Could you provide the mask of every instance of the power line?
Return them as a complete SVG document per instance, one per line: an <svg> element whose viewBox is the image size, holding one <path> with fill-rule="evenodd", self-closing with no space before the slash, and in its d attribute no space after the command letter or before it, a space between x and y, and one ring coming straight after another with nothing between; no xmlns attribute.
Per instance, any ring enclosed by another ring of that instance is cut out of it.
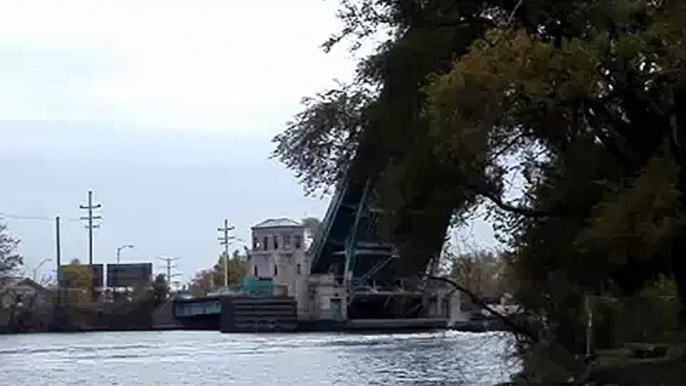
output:
<svg viewBox="0 0 686 386"><path fill-rule="evenodd" d="M8 218L18 220L42 221L49 221L51 222L55 220L46 217L36 216L26 216L10 214L2 212L0 212L0 218Z"/></svg>
<svg viewBox="0 0 686 386"><path fill-rule="evenodd" d="M0 212L0 218L6 218L16 220L37 221L54 222L54 218L40 216L22 215L12 214L4 212ZM64 218L61 220L72 221L82 221L78 218Z"/></svg>

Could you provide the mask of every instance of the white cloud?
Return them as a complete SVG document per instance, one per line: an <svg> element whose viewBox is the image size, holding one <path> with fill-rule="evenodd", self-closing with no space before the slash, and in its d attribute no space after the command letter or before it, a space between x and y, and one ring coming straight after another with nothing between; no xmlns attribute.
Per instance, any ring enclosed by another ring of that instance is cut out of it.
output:
<svg viewBox="0 0 686 386"><path fill-rule="evenodd" d="M68 120L83 119L110 120L127 127L155 129L164 128L224 132L232 135L271 136L296 111L301 97L319 91L332 83L333 78L350 78L353 64L342 50L326 55L319 47L328 36L339 28L335 15L336 2L309 0L211 0L162 1L140 0L118 1L70 0L66 1L5 1L0 4L0 119L53 119Z"/></svg>

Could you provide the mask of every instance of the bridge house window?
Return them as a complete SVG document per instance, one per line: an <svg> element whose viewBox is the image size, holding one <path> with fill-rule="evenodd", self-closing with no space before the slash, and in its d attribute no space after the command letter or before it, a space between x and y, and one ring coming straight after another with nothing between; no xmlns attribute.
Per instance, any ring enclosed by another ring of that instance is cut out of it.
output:
<svg viewBox="0 0 686 386"><path fill-rule="evenodd" d="M258 277L258 266L256 265L254 265L253 274L254 277Z"/></svg>
<svg viewBox="0 0 686 386"><path fill-rule="evenodd" d="M253 237L253 249L255 250L259 249L259 242L257 237Z"/></svg>
<svg viewBox="0 0 686 386"><path fill-rule="evenodd" d="M301 273L301 264L297 264L296 269L297 267L297 274L300 275Z"/></svg>
<svg viewBox="0 0 686 386"><path fill-rule="evenodd" d="M280 261L281 263L285 263L289 265L293 265L294 264L293 255L292 253L281 253L280 256Z"/></svg>
<svg viewBox="0 0 686 386"><path fill-rule="evenodd" d="M279 246L278 235L274 235L273 237L273 241L274 249L277 250L279 249Z"/></svg>
<svg viewBox="0 0 686 386"><path fill-rule="evenodd" d="M284 239L284 246L285 248L289 248L291 245L291 235L289 234L285 234L283 235Z"/></svg>
<svg viewBox="0 0 686 386"><path fill-rule="evenodd" d="M267 241L269 241L267 236L264 236L263 241L263 247L262 245L264 251L268 250L268 246L269 242Z"/></svg>
<svg viewBox="0 0 686 386"><path fill-rule="evenodd" d="M295 241L294 245L296 249L300 249L301 247L302 239L301 241L301 236L297 235L295 237Z"/></svg>
<svg viewBox="0 0 686 386"><path fill-rule="evenodd" d="M278 265L276 264L274 264L274 275L275 277L278 276Z"/></svg>

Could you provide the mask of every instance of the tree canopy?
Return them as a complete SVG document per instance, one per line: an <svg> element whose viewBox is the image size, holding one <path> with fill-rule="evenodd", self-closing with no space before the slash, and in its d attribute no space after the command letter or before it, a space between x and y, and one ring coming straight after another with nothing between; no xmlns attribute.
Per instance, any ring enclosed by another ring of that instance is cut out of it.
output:
<svg viewBox="0 0 686 386"><path fill-rule="evenodd" d="M223 286L224 280L224 259L223 254L219 256L216 264L211 268L198 271L195 276L191 281L190 285L191 291L200 294L205 294L217 287ZM246 275L248 266L248 255L241 254L240 250L234 250L228 262L229 274L228 279L229 285L240 284L242 279Z"/></svg>
<svg viewBox="0 0 686 386"><path fill-rule="evenodd" d="M307 217L302 219L302 223L304 228L308 231L315 233L318 231L321 225L321 221L319 218L315 217Z"/></svg>
<svg viewBox="0 0 686 386"><path fill-rule="evenodd" d="M78 259L73 259L69 264L61 268L62 281L66 291L68 304L80 310L87 310L91 308L93 304L93 295L91 291L93 284L93 275L90 266L86 264L82 264Z"/></svg>
<svg viewBox="0 0 686 386"><path fill-rule="evenodd" d="M153 282L152 287L152 293L155 305L158 305L164 302L168 298L170 291L169 283L168 283L164 274L158 274Z"/></svg>
<svg viewBox="0 0 686 386"><path fill-rule="evenodd" d="M501 298L509 290L508 285L506 267L504 259L499 253L485 250L477 250L472 252L456 254L452 253L448 257L450 268L450 277L474 294L482 298L486 298L491 300Z"/></svg>
<svg viewBox="0 0 686 386"><path fill-rule="evenodd" d="M569 312L580 309L584 293L611 293L618 296L635 295L646 285L665 274L675 279L683 302L686 298L686 230L682 215L686 197L686 86L684 78L686 4L678 1L618 0L602 2L590 1L427 0L421 1L345 0L340 11L345 29L325 44L328 49L347 38L356 43L381 31L390 31L390 38L359 63L356 81L310 99L285 132L276 137L275 155L295 171L309 189L334 186L352 175L381 175L378 188L388 217L385 222L402 255L415 269L426 265L440 249L448 223L459 224L481 205L485 205L520 283L517 296L521 304L560 322L557 333L571 345L579 342L580 320ZM514 189L512 179L522 182Z"/></svg>

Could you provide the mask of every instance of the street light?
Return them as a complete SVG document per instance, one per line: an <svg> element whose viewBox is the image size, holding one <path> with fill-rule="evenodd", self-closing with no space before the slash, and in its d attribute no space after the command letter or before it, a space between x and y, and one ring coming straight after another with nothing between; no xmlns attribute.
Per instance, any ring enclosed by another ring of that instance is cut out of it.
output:
<svg viewBox="0 0 686 386"><path fill-rule="evenodd" d="M124 245L119 247L118 247L116 251L117 251L117 264L121 263L120 262L120 258L121 252L123 249L130 248L134 248L134 245Z"/></svg>
<svg viewBox="0 0 686 386"><path fill-rule="evenodd" d="M33 278L34 282L37 282L37 273L38 269L47 262L52 261L52 259L50 258L43 258L39 263L33 270Z"/></svg>

